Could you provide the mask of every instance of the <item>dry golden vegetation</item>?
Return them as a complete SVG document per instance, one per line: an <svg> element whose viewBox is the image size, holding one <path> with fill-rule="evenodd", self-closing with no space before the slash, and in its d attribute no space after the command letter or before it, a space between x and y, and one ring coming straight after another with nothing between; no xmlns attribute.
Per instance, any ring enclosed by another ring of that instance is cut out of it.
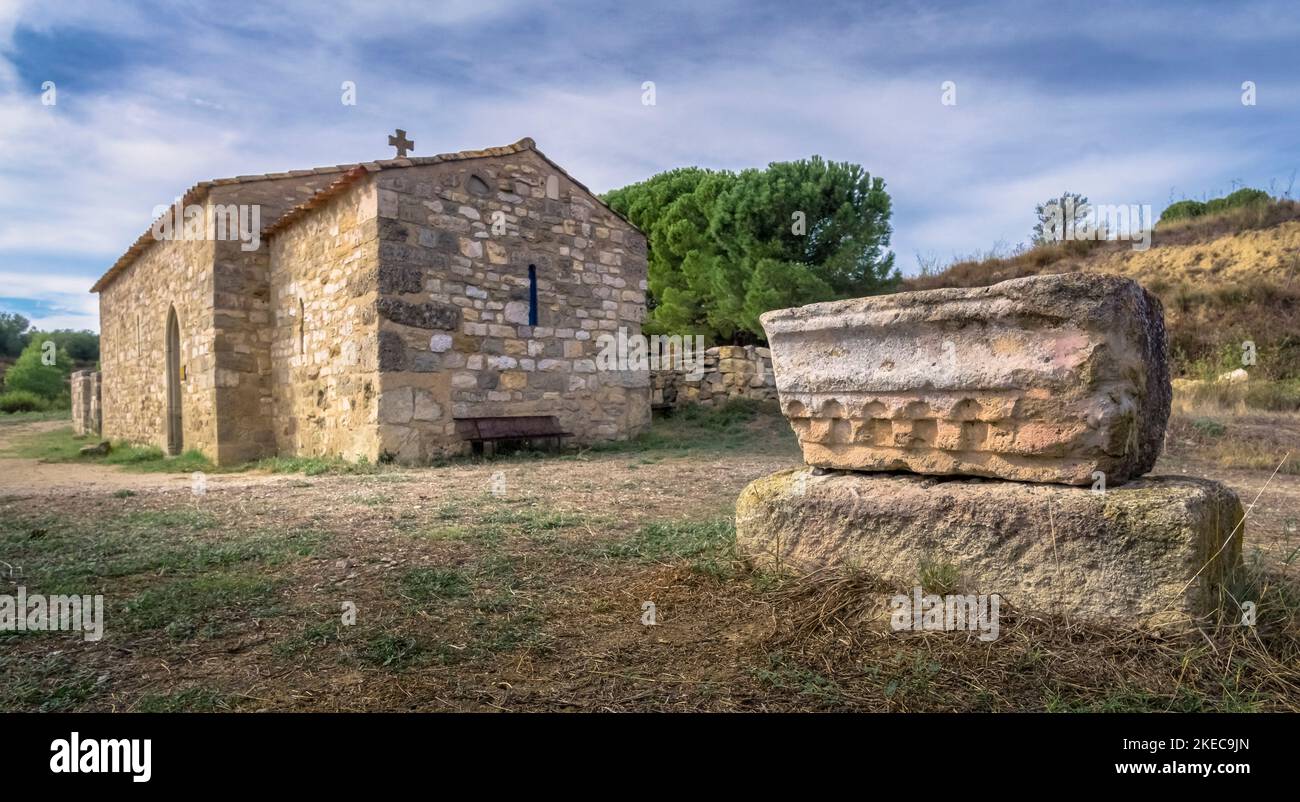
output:
<svg viewBox="0 0 1300 802"><path fill-rule="evenodd" d="M1300 247L1300 203L1281 201L1234 209L1222 213L1157 225L1150 250L1134 251L1130 242L1068 242L1038 247L1006 257L960 260L941 271L906 280L902 289L981 286L1028 275L1088 270L1130 276L1159 296L1164 304L1176 376L1208 380L1241 365L1242 343L1248 340L1256 345L1257 363L1249 368L1252 379L1286 383L1272 393L1272 409L1300 409Z"/></svg>

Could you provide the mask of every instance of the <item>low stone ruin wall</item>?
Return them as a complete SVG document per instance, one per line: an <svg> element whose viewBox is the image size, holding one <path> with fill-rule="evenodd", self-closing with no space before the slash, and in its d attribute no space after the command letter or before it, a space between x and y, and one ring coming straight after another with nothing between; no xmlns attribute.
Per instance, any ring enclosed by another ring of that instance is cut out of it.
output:
<svg viewBox="0 0 1300 802"><path fill-rule="evenodd" d="M101 399L101 373L96 371L82 370L71 373L71 397L74 433L79 436L91 435L100 437L102 420Z"/></svg>
<svg viewBox="0 0 1300 802"><path fill-rule="evenodd" d="M734 399L749 399L761 401L777 401L777 393L769 349L755 346L720 346L707 349L704 353L702 369L688 370L684 368L656 370L652 374L652 405L657 408L670 408L691 404L707 406L719 406Z"/></svg>

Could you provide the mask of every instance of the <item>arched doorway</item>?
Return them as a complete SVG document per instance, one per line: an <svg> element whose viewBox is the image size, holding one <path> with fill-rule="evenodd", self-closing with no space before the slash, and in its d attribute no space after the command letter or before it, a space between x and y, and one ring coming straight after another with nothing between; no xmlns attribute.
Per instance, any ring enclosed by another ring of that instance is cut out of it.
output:
<svg viewBox="0 0 1300 802"><path fill-rule="evenodd" d="M169 310L166 332L167 412L167 450L169 455L179 455L183 449L183 434L179 323L174 307Z"/></svg>

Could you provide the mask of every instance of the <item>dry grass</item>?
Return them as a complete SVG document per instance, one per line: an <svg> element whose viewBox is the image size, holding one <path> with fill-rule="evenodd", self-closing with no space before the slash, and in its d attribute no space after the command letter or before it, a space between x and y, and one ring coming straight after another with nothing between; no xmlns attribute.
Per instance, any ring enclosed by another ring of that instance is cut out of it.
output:
<svg viewBox="0 0 1300 802"><path fill-rule="evenodd" d="M1163 222L1156 227L1153 243L1159 245L1184 245L1211 240L1244 232L1270 228L1300 219L1300 204L1287 198L1270 203L1246 205L1196 217Z"/></svg>
<svg viewBox="0 0 1300 802"><path fill-rule="evenodd" d="M1008 710L1089 711L1158 710L1182 711L1283 709L1300 711L1300 638L1294 598L1287 598L1265 577L1251 577L1251 597L1264 599L1255 629L1226 623L1188 639L1092 627L1065 620L1030 617L1004 611L999 640L985 644L972 636L944 633L894 633L878 625L880 594L889 590L863 577L842 573L815 583L797 583L782 592L769 648L807 665L816 665L852 698L871 709L910 711ZM859 682L864 666L880 666L867 676L890 676L883 686Z"/></svg>
<svg viewBox="0 0 1300 802"><path fill-rule="evenodd" d="M1171 415L1165 446L1176 454L1194 455L1197 460L1221 468L1270 472L1276 469L1282 474L1300 475L1300 418L1293 414L1242 411L1210 405L1183 404Z"/></svg>
<svg viewBox="0 0 1300 802"><path fill-rule="evenodd" d="M1283 201L1157 226L1149 251L1134 251L1128 242L1068 242L1043 246L1005 257L960 260L940 272L904 280L901 290L982 286L1022 276L1079 271L1093 271L1123 275L1137 280L1163 300L1176 375L1201 379L1239 365L1243 341L1255 342L1259 357L1251 371L1258 379L1300 380L1300 225L1300 203Z"/></svg>
<svg viewBox="0 0 1300 802"><path fill-rule="evenodd" d="M1225 625L1185 637L1139 635L1005 613L1000 638L989 644L959 633L894 633L870 616L887 588L850 573L797 581L753 572L735 557L730 518L736 496L745 483L798 461L785 421L757 409L747 416L698 417L661 427L642 451L523 457L377 474L304 476L245 486L215 485L199 499L185 489L82 493L74 503L52 506L44 495L0 497L0 551L30 589L103 591L109 608L106 638L94 644L64 633L8 637L0 654L0 708L21 710L1057 710L1297 710L1298 649L1285 507L1277 499L1300 498L1300 479L1277 476L1254 511L1246 533L1253 566L1233 596L1260 602L1260 624L1252 629ZM1224 472L1175 434L1170 465L1189 473L1221 472L1246 500L1269 478L1257 470ZM344 601L357 607L356 626L341 625ZM504 497L489 492L497 470L508 478ZM657 625L641 624L645 601L656 605Z"/></svg>

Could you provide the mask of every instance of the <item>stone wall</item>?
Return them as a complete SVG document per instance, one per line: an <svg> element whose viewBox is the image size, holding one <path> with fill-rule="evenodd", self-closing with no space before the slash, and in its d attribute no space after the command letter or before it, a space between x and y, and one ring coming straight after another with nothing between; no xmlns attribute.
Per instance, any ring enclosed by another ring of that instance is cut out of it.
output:
<svg viewBox="0 0 1300 802"><path fill-rule="evenodd" d="M274 430L275 400L272 379L271 343L273 339L269 244L263 239L256 250L246 251L240 241L228 239L214 243L214 284L213 288L215 379L219 449L214 456L219 464L231 464L275 454L277 436ZM262 228L339 177L337 173L317 174L302 170L298 175L260 181L218 185L209 192L208 204L259 206Z"/></svg>
<svg viewBox="0 0 1300 802"><path fill-rule="evenodd" d="M70 378L72 414L74 433L79 436L92 435L98 437L101 431L101 404L100 400L101 384L101 373L89 370L80 370L72 373Z"/></svg>
<svg viewBox="0 0 1300 802"><path fill-rule="evenodd" d="M166 336L169 311L175 308L180 330L183 449L196 449L223 465L275 452L270 422L273 407L270 376L269 250L264 240L255 251L243 251L239 240L179 239L152 242L100 292L103 438L167 447ZM215 205L242 204L259 206L262 221L270 221L338 176L307 174L257 182L232 182L213 187L200 203L210 220Z"/></svg>
<svg viewBox="0 0 1300 802"><path fill-rule="evenodd" d="M553 414L578 442L628 438L649 425L649 375L597 368L600 334L638 335L645 310L646 250L644 237L530 147L503 154L377 171L352 179L248 252L236 238L150 242L101 292L104 437L167 447L166 324L172 307L180 320L184 449L196 449L223 465L275 454L422 461L468 449L455 433L454 417ZM342 176L301 171L265 180L216 182L201 201L209 217L217 205L258 205L264 226ZM537 325L530 325L530 267L536 275Z"/></svg>
<svg viewBox="0 0 1300 802"><path fill-rule="evenodd" d="M653 390L652 399L654 407L674 407L687 404L718 406L732 400L741 398L761 401L777 401L777 391L771 365L770 351L766 348L751 346L720 346L705 350L702 375L693 375L682 370L657 370L652 373Z"/></svg>
<svg viewBox="0 0 1300 802"><path fill-rule="evenodd" d="M357 189L338 195L272 238L270 278L274 325L271 347L275 449L281 455L330 456L376 461L380 454L377 428L378 390L377 266L379 257L376 191L372 178Z"/></svg>
<svg viewBox="0 0 1300 802"><path fill-rule="evenodd" d="M600 334L639 334L645 310L646 253L645 238L532 150L519 153L380 172L372 179L378 183L380 428L381 452L403 461L421 461L468 448L455 434L454 418L507 415L554 415L579 443L632 437L649 424L649 376L644 372L598 370L595 359ZM529 266L537 275L537 325L529 325Z"/></svg>
<svg viewBox="0 0 1300 802"><path fill-rule="evenodd" d="M207 240L175 240L154 242L100 293L102 430L104 439L167 447L167 405L166 336L169 311L175 308L180 330L180 362L185 374L181 383L183 446L215 457L217 438L215 413L212 288L214 244Z"/></svg>

